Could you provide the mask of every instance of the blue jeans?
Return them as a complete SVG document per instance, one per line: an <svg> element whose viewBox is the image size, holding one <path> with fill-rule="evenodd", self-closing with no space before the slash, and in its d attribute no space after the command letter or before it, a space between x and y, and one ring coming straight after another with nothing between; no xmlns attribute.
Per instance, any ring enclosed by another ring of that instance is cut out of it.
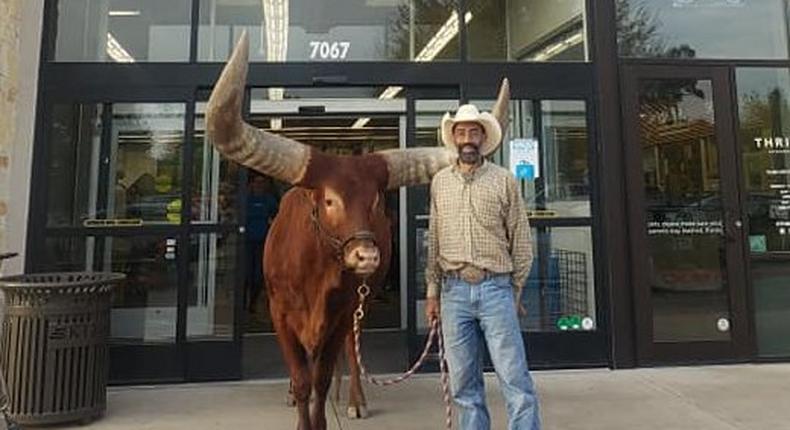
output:
<svg viewBox="0 0 790 430"><path fill-rule="evenodd" d="M451 392L459 415L459 430L490 430L490 417L486 404L482 366L483 340L487 345L507 406L508 430L540 430L540 421L537 396L527 367L526 354L517 315L510 276L495 276L486 279L479 284L470 284L455 277L446 278L441 294L441 317L450 375Z"/></svg>

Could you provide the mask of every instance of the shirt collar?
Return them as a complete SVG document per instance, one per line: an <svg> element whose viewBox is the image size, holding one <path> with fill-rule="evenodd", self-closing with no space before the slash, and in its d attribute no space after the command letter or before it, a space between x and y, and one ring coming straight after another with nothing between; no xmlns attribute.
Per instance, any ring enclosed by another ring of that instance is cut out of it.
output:
<svg viewBox="0 0 790 430"><path fill-rule="evenodd" d="M469 174L462 173L460 169L458 160L454 163L452 170L456 177L462 180L469 178L472 180L476 180L484 175L490 166L490 162L483 158L482 164Z"/></svg>

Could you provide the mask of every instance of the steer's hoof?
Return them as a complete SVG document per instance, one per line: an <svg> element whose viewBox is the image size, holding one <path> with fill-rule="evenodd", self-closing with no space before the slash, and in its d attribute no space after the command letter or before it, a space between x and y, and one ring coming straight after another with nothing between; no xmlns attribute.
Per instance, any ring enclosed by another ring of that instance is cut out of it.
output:
<svg viewBox="0 0 790 430"><path fill-rule="evenodd" d="M368 411L365 405L360 406L348 406L347 411L347 417L350 419L364 419L368 417Z"/></svg>
<svg viewBox="0 0 790 430"><path fill-rule="evenodd" d="M286 399L286 406L290 407L294 407L296 406L296 402L294 396L293 396L289 394Z"/></svg>

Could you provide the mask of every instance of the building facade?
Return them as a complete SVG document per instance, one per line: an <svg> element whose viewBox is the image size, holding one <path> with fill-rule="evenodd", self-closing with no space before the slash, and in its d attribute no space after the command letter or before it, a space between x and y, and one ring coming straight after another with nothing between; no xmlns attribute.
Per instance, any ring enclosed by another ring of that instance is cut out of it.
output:
<svg viewBox="0 0 790 430"><path fill-rule="evenodd" d="M784 360L790 358L790 253L790 108L790 44L787 2L775 0L299 0L49 0L31 3L11 0L0 4L26 10L15 19L20 36L2 35L3 56L15 42L17 72L3 68L3 94L17 107L0 106L16 116L2 142L0 200L9 200L5 248L23 251L25 258L12 271L108 270L125 272L129 278L116 294L112 316L111 378L118 383L284 376L264 299L248 285L249 249L257 244L254 233L265 229L260 201L277 201L287 186L254 175L219 157L204 139L205 102L223 64L242 31L250 34L250 67L244 117L252 124L337 154L359 154L382 149L437 145L436 132L441 116L467 100L490 109L501 77L511 80L510 125L501 149L491 158L516 174L531 216L536 259L523 298L527 313L521 321L531 363L536 368L607 366L614 368L668 364ZM364 341L373 371L399 371L418 355L426 330L423 313L427 187L412 187L386 196L395 240L391 273L372 300Z"/></svg>

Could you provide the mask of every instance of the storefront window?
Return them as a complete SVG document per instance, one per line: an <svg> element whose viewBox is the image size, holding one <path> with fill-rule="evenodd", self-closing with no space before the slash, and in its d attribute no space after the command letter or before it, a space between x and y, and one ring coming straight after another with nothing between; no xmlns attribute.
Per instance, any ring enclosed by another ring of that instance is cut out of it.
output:
<svg viewBox="0 0 790 430"><path fill-rule="evenodd" d="M99 208L98 196L99 179L97 174L99 166L99 152L103 127L102 118L103 105L94 104L65 104L53 106L53 119L49 129L47 144L48 160L46 175L48 188L47 209L47 227L73 226L81 224L85 220L104 215Z"/></svg>
<svg viewBox="0 0 790 430"><path fill-rule="evenodd" d="M758 353L762 356L790 356L790 329L787 324L787 317L790 313L790 169L790 71L786 69L758 68L741 68L737 72L739 127L738 139L741 152L748 216L748 235L751 259L751 275L756 310L755 317L758 347Z"/></svg>
<svg viewBox="0 0 790 430"><path fill-rule="evenodd" d="M233 338L234 328L234 300L236 291L241 291L241 286L244 281L243 273L238 270L240 259L239 252L239 236L234 233L193 234L190 246L190 285L187 316L187 336L192 340L227 340Z"/></svg>
<svg viewBox="0 0 790 430"><path fill-rule="evenodd" d="M55 61L70 62L118 62L123 63L146 62L172 62L187 61L189 57L191 0L170 0L166 1L152 0L60 0L58 4Z"/></svg>
<svg viewBox="0 0 790 430"><path fill-rule="evenodd" d="M179 224L181 220L181 194L182 148L184 137L185 106L181 104L161 104L135 103L135 104L113 104L112 142L108 159L114 160L107 174L113 185L113 192L108 194L108 211L114 218L137 222L141 224Z"/></svg>
<svg viewBox="0 0 790 430"><path fill-rule="evenodd" d="M787 3L780 0L616 0L617 29L620 57L704 58L783 59L788 59L788 46Z"/></svg>
<svg viewBox="0 0 790 430"><path fill-rule="evenodd" d="M85 237L57 237L47 238L45 252L36 264L36 270L53 271L103 271L125 273L127 278L115 290L111 314L111 341L125 343L174 343L176 334L177 274L175 253L168 249L177 247L176 239L156 236L102 237L89 236Z"/></svg>
<svg viewBox="0 0 790 430"><path fill-rule="evenodd" d="M197 224L213 224L217 223L226 224L239 222L238 205L238 184L241 166L220 155L205 136L205 118L206 102L201 102L196 105L195 129L193 141L193 164L191 210L191 222Z"/></svg>
<svg viewBox="0 0 790 430"><path fill-rule="evenodd" d="M504 137L504 143L492 157L492 161L508 167L518 177L528 209L536 216L547 217L578 218L591 216L591 194L589 164L589 145L585 102L569 100L547 100L541 101L520 100L511 102L509 110L510 118L508 131ZM490 110L493 106L494 100L472 100L471 103L478 105L481 109ZM536 130L536 115L540 115L540 131ZM529 164L531 170L524 172L520 164Z"/></svg>
<svg viewBox="0 0 790 430"><path fill-rule="evenodd" d="M185 109L183 104L160 104L138 103L112 105L109 145L102 144L103 135L102 111L107 107L100 105L55 105L49 136L47 182L48 202L47 227L128 227L149 224L179 224L181 214L181 164Z"/></svg>
<svg viewBox="0 0 790 430"><path fill-rule="evenodd" d="M468 9L465 15L468 31L468 54L472 61L524 61L547 62L570 61L588 61L584 0L483 0L485 1L467 1Z"/></svg>
<svg viewBox="0 0 790 430"><path fill-rule="evenodd" d="M459 56L459 21L453 0L380 0L370 1L350 0L318 1L310 0L200 0L200 22L198 48L199 61L217 62L226 60L242 31L246 30L250 38L250 60L270 62L303 61L411 61L426 62L444 60L457 60Z"/></svg>
<svg viewBox="0 0 790 430"><path fill-rule="evenodd" d="M730 313L728 267L725 253L728 239L724 229L725 202L722 197L722 172L719 167L720 142L715 132L717 115L714 114L713 81L705 79L647 79L639 81L639 141L631 143L641 145L641 173L644 179L644 204L647 239L645 252L648 259L648 278L653 320L653 341L665 343L703 341L728 341L731 337L728 322Z"/></svg>
<svg viewBox="0 0 790 430"><path fill-rule="evenodd" d="M520 316L522 330L529 331L591 331L597 328L595 306L594 270L591 227L545 228L533 228L533 243L534 259L532 269L522 293L521 304L526 313Z"/></svg>

